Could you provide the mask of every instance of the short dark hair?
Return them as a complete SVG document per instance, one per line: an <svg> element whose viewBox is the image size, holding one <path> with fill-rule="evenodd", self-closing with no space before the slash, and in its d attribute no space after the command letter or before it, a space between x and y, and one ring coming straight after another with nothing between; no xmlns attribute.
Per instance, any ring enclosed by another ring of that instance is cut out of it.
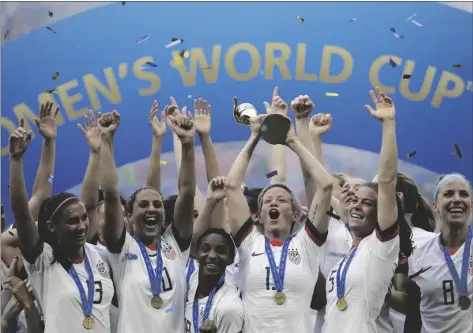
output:
<svg viewBox="0 0 473 333"><path fill-rule="evenodd" d="M262 187L257 187L249 188L245 187L244 192L248 205L250 209L250 213L255 214L258 212L258 198L264 188Z"/></svg>
<svg viewBox="0 0 473 333"><path fill-rule="evenodd" d="M198 249L202 241L207 235L214 234L218 234L224 237L226 245L229 247L230 251L230 258L232 263L234 262L236 254L235 245L233 239L230 234L227 233L224 229L218 228L209 228L203 232L199 237L197 241L197 249Z"/></svg>

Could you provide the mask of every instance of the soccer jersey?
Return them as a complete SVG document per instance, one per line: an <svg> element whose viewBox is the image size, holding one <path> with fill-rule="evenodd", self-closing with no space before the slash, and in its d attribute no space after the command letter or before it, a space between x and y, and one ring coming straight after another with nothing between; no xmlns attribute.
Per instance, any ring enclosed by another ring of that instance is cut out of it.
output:
<svg viewBox="0 0 473 333"><path fill-rule="evenodd" d="M242 332L244 316L243 304L236 289L225 282L216 292L213 300L208 319L215 322L217 329L217 333L237 333ZM198 271L195 271L192 275L190 281L190 289L187 295L187 299L185 309L185 319L186 333L195 333L193 317L193 303L198 285ZM198 300L198 305L199 312L198 321L199 328L202 325L205 308L209 297L206 297Z"/></svg>
<svg viewBox="0 0 473 333"><path fill-rule="evenodd" d="M348 260L342 261L344 266L340 267L342 260L333 267L327 279L326 287L327 295L327 301L325 321L322 329L322 333L377 333L375 321L380 312L391 280L398 261L399 246L398 225L393 226L382 232L382 237L376 229L371 235L364 238L358 245L346 275L344 298L348 305L345 311L338 310L336 306L337 298L337 273L339 269L343 270Z"/></svg>
<svg viewBox="0 0 473 333"><path fill-rule="evenodd" d="M461 310L459 303L459 294L447 264L441 245L440 235L426 242L421 248L416 250L409 260L409 275L414 282L420 287L421 296L420 311L423 325L422 330L423 333L459 333L472 332L473 328L473 310L471 306L466 310ZM468 296L471 301L473 294L473 244L472 242L468 266ZM465 245L465 242L451 257L458 273L461 277L462 262Z"/></svg>
<svg viewBox="0 0 473 333"><path fill-rule="evenodd" d="M239 277L243 303L245 310L245 320L244 333L313 333L313 323L310 317L310 305L314 287L320 270L318 258L320 249L324 246L318 247L324 242L311 223L307 222L304 229L295 234L289 244L287 258L283 291L287 296L284 304L280 305L276 304L275 299L276 290L273 278L265 250L265 237L255 225L249 220L242 227L235 238L239 253ZM276 244L272 241L271 247L276 266L279 267L282 248L282 244Z"/></svg>
<svg viewBox="0 0 473 333"><path fill-rule="evenodd" d="M24 259L25 268L29 276L34 293L44 316L45 326L44 333L85 332L91 332L83 327L84 316L79 291L73 279L60 263L56 262L52 264L53 258L53 252L50 244L44 243L43 250L32 265ZM86 254L91 266L94 278L94 296L91 316L95 322L94 333L110 333L110 307L114 292L107 265L93 245L86 243L84 247ZM73 264L86 294L88 289L87 283L88 277L84 260L81 264Z"/></svg>
<svg viewBox="0 0 473 333"><path fill-rule="evenodd" d="M433 238L437 236L437 233L429 232L417 227L412 227L412 239L414 247L414 253L420 248L427 242ZM386 322L387 324L389 320L393 328L393 332L400 333L404 333L405 315L390 308L389 311L389 319L383 316L378 319Z"/></svg>
<svg viewBox="0 0 473 333"><path fill-rule="evenodd" d="M186 278L186 266L189 256L189 248L182 252L179 247L172 228L168 228L161 238L161 250L163 262L163 267L160 296L164 302L160 309L153 308L150 303L153 296L147 268L138 244L133 237L126 233L123 247L120 253L116 254L110 253L109 257L117 292L119 308L117 333L184 332L184 303L186 288L185 282ZM156 271L157 253L146 247L153 270Z"/></svg>

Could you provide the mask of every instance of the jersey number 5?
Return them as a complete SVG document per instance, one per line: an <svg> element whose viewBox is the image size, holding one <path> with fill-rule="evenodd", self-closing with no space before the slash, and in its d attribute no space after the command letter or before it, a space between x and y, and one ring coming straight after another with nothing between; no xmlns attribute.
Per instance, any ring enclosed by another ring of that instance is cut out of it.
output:
<svg viewBox="0 0 473 333"><path fill-rule="evenodd" d="M335 278L334 274L338 271L336 270L332 270L330 274L329 280L331 284L330 290L328 291L329 293L333 291L334 289L334 282Z"/></svg>
<svg viewBox="0 0 473 333"><path fill-rule="evenodd" d="M443 283L443 288L444 304L446 305L450 305L454 304L454 285L452 280L445 280L441 283Z"/></svg>

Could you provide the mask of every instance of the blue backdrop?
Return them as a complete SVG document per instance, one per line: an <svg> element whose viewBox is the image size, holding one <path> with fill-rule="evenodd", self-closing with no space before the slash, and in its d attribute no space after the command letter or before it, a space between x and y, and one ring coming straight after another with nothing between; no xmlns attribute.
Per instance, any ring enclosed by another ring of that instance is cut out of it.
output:
<svg viewBox="0 0 473 333"><path fill-rule="evenodd" d="M115 108L122 114L122 121L116 140L116 159L118 167L147 158L151 148L151 131L147 124L147 115L154 98L163 106L169 102L169 95L175 96L180 105L191 107L193 97L205 97L213 106L212 138L223 151L226 143L246 140L249 130L235 123L232 116L232 96L253 104L263 113L263 100L270 100L273 86L278 84L282 97L288 102L298 94L308 94L316 101L316 112L332 113L335 127L324 138L324 142L347 149L338 151L349 164L349 151L378 153L380 148L380 126L362 107L369 102L368 90L377 84L387 87L396 104L399 152L400 160L407 160L406 154L416 149L417 155L408 161L431 175L458 170L472 180L472 15L437 3L221 3L128 3L124 6L116 3L88 11L58 22L51 26L57 33L42 28L8 43L2 48L2 202L9 213L8 190L9 165L6 153L9 132L16 127L22 114L37 133L31 118L39 109L39 100L54 99L61 107L54 186L55 192L72 188L82 181L87 163L88 148L76 124L88 108L107 112ZM26 154L25 167L27 186L31 189L39 161L41 141L38 136ZM172 53L186 48L191 53L182 66L172 66ZM454 141L463 149L464 159L460 161L452 154ZM173 37L184 38L184 43L170 49L164 47ZM139 175L121 186L134 186L140 183L144 170L135 171ZM172 151L172 139L169 132L164 141L164 151ZM376 170L376 158L357 168ZM406 19L415 13L421 28ZM147 60L156 63L158 68L145 68ZM57 70L61 75L54 82L51 77ZM57 89L53 95L43 94L47 89ZM327 97L326 92L338 93L339 97ZM145 35L150 37L142 43L135 42ZM395 38L390 28L405 38ZM388 58L392 59L399 65L392 68ZM402 79L403 74L412 74L411 79ZM296 16L301 16L306 20L302 24Z"/></svg>

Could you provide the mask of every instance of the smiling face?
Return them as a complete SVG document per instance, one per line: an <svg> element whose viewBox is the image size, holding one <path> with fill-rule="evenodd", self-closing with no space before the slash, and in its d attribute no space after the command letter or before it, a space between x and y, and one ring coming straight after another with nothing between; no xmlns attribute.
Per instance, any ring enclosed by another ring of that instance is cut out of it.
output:
<svg viewBox="0 0 473 333"><path fill-rule="evenodd" d="M460 228L465 226L468 222L469 216L470 218L472 204L471 189L467 181L459 177L454 177L442 182L438 191L434 204L434 209L440 217L443 222L453 228Z"/></svg>
<svg viewBox="0 0 473 333"><path fill-rule="evenodd" d="M292 202L290 193L284 188L275 186L266 191L262 199L262 204L259 219L263 226L265 235L270 235L283 238L289 236L291 229L292 223L298 218L293 210Z"/></svg>
<svg viewBox="0 0 473 333"><path fill-rule="evenodd" d="M133 225L133 229L135 234L143 243L148 244L152 243L159 235L163 226L164 214L163 199L160 193L153 189L146 188L141 190L135 195L135 199L133 203L133 209L129 217L130 220Z"/></svg>
<svg viewBox="0 0 473 333"><path fill-rule="evenodd" d="M197 252L197 259L199 263L199 268L205 276L215 275L220 277L223 273L228 265L232 264L233 258L231 258L231 250L229 247L228 243L223 235L216 233L210 233L203 237L200 242Z"/></svg>
<svg viewBox="0 0 473 333"><path fill-rule="evenodd" d="M49 221L48 224L49 229L57 235L58 243L64 247L71 248L76 248L81 247L85 244L89 226L89 221L85 206L81 201L74 201L64 204L64 207L61 207L58 215L53 218L53 221Z"/></svg>
<svg viewBox="0 0 473 333"><path fill-rule="evenodd" d="M356 191L351 200L351 202L348 210L347 221L351 230L355 237L366 237L374 231L377 223L377 192L372 188L365 186L360 186Z"/></svg>

